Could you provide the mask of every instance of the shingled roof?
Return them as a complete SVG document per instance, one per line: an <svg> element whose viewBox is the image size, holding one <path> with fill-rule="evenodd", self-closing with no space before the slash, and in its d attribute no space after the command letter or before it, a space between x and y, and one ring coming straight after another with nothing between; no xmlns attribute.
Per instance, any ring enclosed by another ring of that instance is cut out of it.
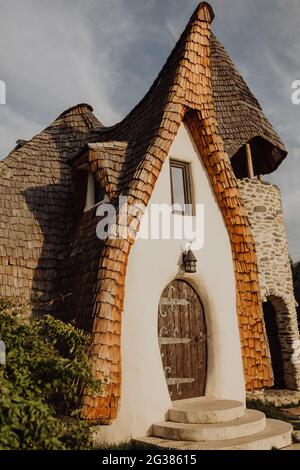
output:
<svg viewBox="0 0 300 470"><path fill-rule="evenodd" d="M272 374L268 349L265 341L254 242L229 158L223 146L234 159L239 150L248 140L258 136L285 158L284 148L264 116L259 106L225 52L210 32L210 24L214 16L211 7L203 1L196 10L161 72L144 99L117 125L106 128L97 121L88 105L79 105L63 113L51 126L0 163L1 190L0 211L0 294L30 299L33 292L41 292L40 304L55 300L49 308L67 319L75 317L79 325L93 332L91 362L95 373L104 383L101 397L84 396L83 417L90 419L101 418L110 421L116 417L120 398L121 372L120 339L127 264L134 238L109 239L104 243L97 239L95 210L83 213L85 188L80 169L82 162L89 163L98 181L113 203L119 195L127 195L129 205L148 204L160 171L181 123L185 120L199 149L226 223L231 243L237 284L237 305L246 382L249 389L272 385ZM233 121L230 112L235 113L240 108L243 118ZM132 220L138 230L139 218L133 216ZM231 108L229 95L234 102ZM224 87L219 83L224 79Z"/></svg>
<svg viewBox="0 0 300 470"><path fill-rule="evenodd" d="M262 108L242 77L228 54L222 45L212 33L211 40L211 64L213 99L219 127L222 138L227 152L230 158L234 159L233 166L238 168L239 160L243 158L241 150L246 143L250 142L252 147L252 155L254 166L255 174L263 174L270 173L275 170L286 156L287 152L280 138L264 114Z"/></svg>
<svg viewBox="0 0 300 470"><path fill-rule="evenodd" d="M102 126L92 113L92 107L86 104L81 104L67 110L42 132L30 141L15 149L4 160L0 161L0 295L11 297L15 296L27 301L38 296L40 307L55 298L55 285L59 277L58 264L64 257L73 223L73 201L70 169L68 163L91 138L91 131Z"/></svg>

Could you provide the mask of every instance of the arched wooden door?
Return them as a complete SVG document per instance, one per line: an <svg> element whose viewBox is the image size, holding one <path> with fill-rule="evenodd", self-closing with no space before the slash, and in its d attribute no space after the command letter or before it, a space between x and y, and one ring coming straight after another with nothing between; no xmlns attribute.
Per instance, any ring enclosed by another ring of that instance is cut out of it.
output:
<svg viewBox="0 0 300 470"><path fill-rule="evenodd" d="M158 315L158 332L161 355L166 379L172 400L177 400L201 396L204 395L206 378L207 348L206 331L204 314L201 302L196 292L187 282L179 280L175 280L166 287L161 296Z"/></svg>

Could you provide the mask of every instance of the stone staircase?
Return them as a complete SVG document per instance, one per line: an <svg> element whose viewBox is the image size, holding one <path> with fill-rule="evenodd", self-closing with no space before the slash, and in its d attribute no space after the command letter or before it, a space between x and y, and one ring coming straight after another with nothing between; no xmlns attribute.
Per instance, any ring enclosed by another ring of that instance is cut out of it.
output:
<svg viewBox="0 0 300 470"><path fill-rule="evenodd" d="M241 402L204 397L173 402L173 408L169 409L166 421L153 425L149 436L133 440L137 446L158 449L191 450L262 450L281 449L291 445L293 427L285 422L266 418L263 413L255 410L247 410Z"/></svg>

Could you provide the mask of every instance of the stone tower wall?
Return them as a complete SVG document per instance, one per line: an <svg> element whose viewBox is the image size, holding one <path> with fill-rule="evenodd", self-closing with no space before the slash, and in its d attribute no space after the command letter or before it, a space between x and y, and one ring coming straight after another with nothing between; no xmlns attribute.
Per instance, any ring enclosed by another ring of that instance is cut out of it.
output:
<svg viewBox="0 0 300 470"><path fill-rule="evenodd" d="M266 182L262 182L258 179L244 179L239 181L239 185L251 225L256 246L262 302L271 301L276 312L276 317L279 333L282 352L285 384L288 388L300 390L300 348L298 324L297 325L296 303L294 295L292 272L289 257L287 237L285 228L281 198L281 193L277 187Z"/></svg>

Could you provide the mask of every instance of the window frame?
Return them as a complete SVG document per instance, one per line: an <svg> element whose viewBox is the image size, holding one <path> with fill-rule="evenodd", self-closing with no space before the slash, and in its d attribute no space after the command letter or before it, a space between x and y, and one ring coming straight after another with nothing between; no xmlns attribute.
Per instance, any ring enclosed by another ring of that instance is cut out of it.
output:
<svg viewBox="0 0 300 470"><path fill-rule="evenodd" d="M184 196L185 202L184 207L185 205L185 211L178 211L173 209L173 214L185 216L194 216L194 204L193 191L192 180L191 163L185 161L181 161L176 159L170 159L169 163L170 169L170 175L171 197L171 202L173 207L176 203L174 200L173 179L172 174L172 168L178 168L182 170L183 178Z"/></svg>

